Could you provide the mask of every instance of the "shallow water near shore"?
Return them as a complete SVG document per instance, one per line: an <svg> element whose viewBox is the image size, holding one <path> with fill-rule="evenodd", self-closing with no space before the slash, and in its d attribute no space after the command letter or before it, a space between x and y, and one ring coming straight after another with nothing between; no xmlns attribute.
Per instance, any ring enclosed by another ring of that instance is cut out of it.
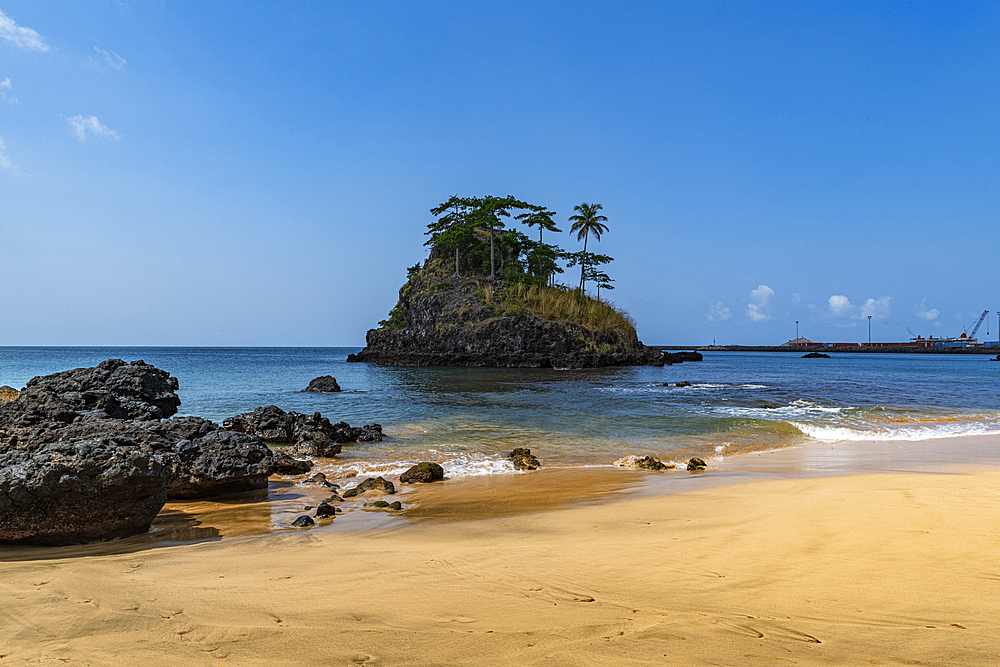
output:
<svg viewBox="0 0 1000 667"><path fill-rule="evenodd" d="M919 457L920 442L971 435L1000 433L1000 364L980 355L834 354L832 359L804 359L790 353L706 352L703 361L670 366L575 370L381 367L344 361L353 348L5 348L0 348L0 383L20 388L33 376L96 364L106 358L141 359L171 373L180 381L181 415L198 415L215 421L268 404L359 425L380 422L387 436L383 442L348 444L337 458L317 460L314 470L332 476L397 475L419 460L440 462L449 480L518 475L504 457L513 447L528 447L550 468L586 469L609 466L624 456L649 454L680 467L693 455L730 470L759 452L821 447L833 442L855 443L862 453L869 442L898 441L912 444L911 454ZM225 536L254 534L286 528L305 505L316 505L326 491L279 481L265 494L188 507L169 504L154 525L153 540L162 543L218 539L223 524ZM337 394L301 393L311 378L333 374L345 391ZM392 525L384 513L363 512L353 519L336 519L337 526ZM486 485L466 485L470 492L485 493ZM563 500L595 494L562 493Z"/></svg>

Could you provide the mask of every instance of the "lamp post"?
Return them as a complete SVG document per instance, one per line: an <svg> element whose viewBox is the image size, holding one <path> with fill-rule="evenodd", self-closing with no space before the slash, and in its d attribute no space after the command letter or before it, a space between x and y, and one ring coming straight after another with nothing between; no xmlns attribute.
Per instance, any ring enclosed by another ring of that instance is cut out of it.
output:
<svg viewBox="0 0 1000 667"><path fill-rule="evenodd" d="M799 331L798 324L799 326L799 321L795 321L796 327L796 341L798 341L799 335Z"/></svg>
<svg viewBox="0 0 1000 667"><path fill-rule="evenodd" d="M868 345L870 348L871 344L871 321L872 317L873 316L869 315L867 316L868 320Z"/></svg>

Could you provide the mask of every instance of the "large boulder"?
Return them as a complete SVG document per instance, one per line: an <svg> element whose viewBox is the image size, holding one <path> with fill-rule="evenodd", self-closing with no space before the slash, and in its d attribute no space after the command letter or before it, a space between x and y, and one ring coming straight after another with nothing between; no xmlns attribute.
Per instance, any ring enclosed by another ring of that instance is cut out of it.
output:
<svg viewBox="0 0 1000 667"><path fill-rule="evenodd" d="M108 540L147 532L154 518L166 500L169 471L161 458L141 449L122 447L103 439L94 438L70 443L50 443L31 453L13 450L0 454L0 541L45 545L63 545Z"/></svg>
<svg viewBox="0 0 1000 667"><path fill-rule="evenodd" d="M441 465L431 462L422 462L413 466L399 476L400 483L428 483L436 481L440 481L444 479L444 471Z"/></svg>
<svg viewBox="0 0 1000 667"><path fill-rule="evenodd" d="M308 386L303 392L332 393L341 392L341 388L334 377L328 375L315 378L310 382Z"/></svg>

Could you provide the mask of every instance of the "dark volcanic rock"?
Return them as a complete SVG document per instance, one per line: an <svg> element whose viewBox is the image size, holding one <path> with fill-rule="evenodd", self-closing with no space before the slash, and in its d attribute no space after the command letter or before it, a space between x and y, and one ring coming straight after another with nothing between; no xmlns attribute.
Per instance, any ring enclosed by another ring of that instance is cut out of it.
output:
<svg viewBox="0 0 1000 667"><path fill-rule="evenodd" d="M675 383L676 388L677 387L688 387L692 386L692 383L688 381L681 381Z"/></svg>
<svg viewBox="0 0 1000 667"><path fill-rule="evenodd" d="M540 462L536 457L531 454L530 449L522 448L516 448L508 455L508 459L512 462L515 468L519 470L534 470L541 466Z"/></svg>
<svg viewBox="0 0 1000 667"><path fill-rule="evenodd" d="M801 358L828 358L826 359L832 358L828 354L816 352L811 352L802 356Z"/></svg>
<svg viewBox="0 0 1000 667"><path fill-rule="evenodd" d="M386 494L394 494L395 490L394 485L380 476L375 478L368 478L359 483L357 486L344 492L342 497L345 499L361 495L370 490L380 491Z"/></svg>
<svg viewBox="0 0 1000 667"><path fill-rule="evenodd" d="M685 351L681 351L677 352L663 352L665 362L672 364L696 361L703 361L703 356L700 352L694 351L689 352Z"/></svg>
<svg viewBox="0 0 1000 667"><path fill-rule="evenodd" d="M295 459L283 452L276 452L272 455L276 474L293 475L298 475L308 473L312 468L312 463L308 461Z"/></svg>
<svg viewBox="0 0 1000 667"><path fill-rule="evenodd" d="M23 503L7 507L4 521L11 539L52 544L111 539L145 531L166 497L187 499L265 488L273 467L270 450L256 437L222 430L217 424L193 416L161 420L177 411L176 379L148 364L110 359L93 368L82 368L32 379L16 400L0 405L0 455L6 456L10 465L2 470L14 490L32 484L36 471L31 465L53 464L45 474L60 470L59 493L47 493L47 481L30 506ZM132 480L135 490L122 491L121 479ZM48 512L52 526L40 520ZM77 525L56 525L73 520ZM35 462L20 466L16 461ZM102 473L103 464L112 467ZM17 491L9 499L18 500Z"/></svg>
<svg viewBox="0 0 1000 667"><path fill-rule="evenodd" d="M315 525L315 521L307 515L302 515L295 520L291 525L294 527L307 528Z"/></svg>
<svg viewBox="0 0 1000 667"><path fill-rule="evenodd" d="M704 460L697 457L692 457L687 464L687 470L692 471L697 471L704 470L708 467Z"/></svg>
<svg viewBox="0 0 1000 667"><path fill-rule="evenodd" d="M340 443L381 441L383 436L380 424L352 427L343 421L333 424L316 411L312 416L294 412L286 412L275 406L257 407L252 413L244 413L224 420L222 428L254 435L266 441L277 443L295 443L292 453L308 456L331 457L341 452Z"/></svg>
<svg viewBox="0 0 1000 667"><path fill-rule="evenodd" d="M333 393L340 392L341 388L334 377L328 375L326 376L318 377L312 380L303 392Z"/></svg>
<svg viewBox="0 0 1000 667"><path fill-rule="evenodd" d="M413 466L400 475L399 481L402 483L427 483L444 480L444 470L439 464L431 462L422 462Z"/></svg>
<svg viewBox="0 0 1000 667"><path fill-rule="evenodd" d="M573 322L544 319L531 312L505 313L497 307L504 302L504 290L523 288L517 285L506 288L502 281L491 282L481 277L452 278L447 262L432 255L422 270L413 275L401 289L393 317L383 327L368 331L364 350L348 357L348 361L367 362L385 365L568 368L645 365L664 365L664 354L658 350L645 347L630 327L612 331L596 331ZM484 297L487 287L491 296Z"/></svg>
<svg viewBox="0 0 1000 667"><path fill-rule="evenodd" d="M0 541L47 545L62 545L109 540L147 532L154 518L166 500L169 472L161 458L136 448L123 448L102 439L95 438L71 443L49 443L30 453L14 450L0 454Z"/></svg>
<svg viewBox="0 0 1000 667"><path fill-rule="evenodd" d="M315 514L316 518L321 518L334 517L339 509L332 506L325 502L322 502L317 508Z"/></svg>

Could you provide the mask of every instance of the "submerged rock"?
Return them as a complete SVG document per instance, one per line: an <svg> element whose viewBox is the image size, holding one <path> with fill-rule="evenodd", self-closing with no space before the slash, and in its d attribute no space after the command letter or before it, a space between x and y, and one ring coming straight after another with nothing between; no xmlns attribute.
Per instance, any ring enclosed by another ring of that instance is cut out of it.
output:
<svg viewBox="0 0 1000 667"><path fill-rule="evenodd" d="M532 455L530 449L522 448L515 448L507 457L513 464L515 469L527 471L534 470L541 466L540 462L536 457Z"/></svg>
<svg viewBox="0 0 1000 667"><path fill-rule="evenodd" d="M801 358L828 358L826 359L832 358L828 354L816 352L811 352L801 356Z"/></svg>
<svg viewBox="0 0 1000 667"><path fill-rule="evenodd" d="M297 518L291 525L294 527L302 528L306 528L314 526L315 522L312 518L307 515L302 515Z"/></svg>
<svg viewBox="0 0 1000 667"><path fill-rule="evenodd" d="M361 495L371 490L381 491L386 494L395 494L395 488L392 482L386 480L380 476L375 478L368 478L359 483L357 486L344 492L342 497L345 499Z"/></svg>
<svg viewBox="0 0 1000 667"><path fill-rule="evenodd" d="M687 463L687 470L692 471L697 471L704 470L708 467L706 463L703 459L696 457L692 457Z"/></svg>
<svg viewBox="0 0 1000 667"><path fill-rule="evenodd" d="M436 481L440 481L444 479L444 470L439 464L431 462L422 462L413 466L399 476L400 483L430 483Z"/></svg>
<svg viewBox="0 0 1000 667"><path fill-rule="evenodd" d="M304 392L331 393L341 392L341 388L334 377L327 375L328 376L317 377L311 381L306 389L302 390Z"/></svg>
<svg viewBox="0 0 1000 667"><path fill-rule="evenodd" d="M692 383L688 381L681 381L675 383L676 388L677 387L688 387L692 386Z"/></svg>

